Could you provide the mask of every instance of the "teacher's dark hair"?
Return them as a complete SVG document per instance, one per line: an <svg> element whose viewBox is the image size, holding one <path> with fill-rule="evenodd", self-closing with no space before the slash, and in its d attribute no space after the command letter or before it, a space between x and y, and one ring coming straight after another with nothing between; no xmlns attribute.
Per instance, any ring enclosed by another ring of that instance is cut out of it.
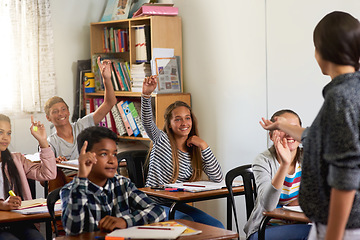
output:
<svg viewBox="0 0 360 240"><path fill-rule="evenodd" d="M338 11L334 11L326 15L317 25L314 30L313 39L315 47L323 59L339 65L349 65L355 67L355 71L359 69L360 43L360 24L358 20L348 13Z"/></svg>

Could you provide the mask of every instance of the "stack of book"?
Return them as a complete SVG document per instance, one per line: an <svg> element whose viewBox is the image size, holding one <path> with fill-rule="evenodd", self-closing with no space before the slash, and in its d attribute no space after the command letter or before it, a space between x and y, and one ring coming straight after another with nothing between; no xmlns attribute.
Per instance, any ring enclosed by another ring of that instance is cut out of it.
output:
<svg viewBox="0 0 360 240"><path fill-rule="evenodd" d="M127 52L129 51L129 47L128 43L129 39L128 33L128 29L116 29L112 27L108 28L109 27L104 27L104 31L102 36L103 42L103 46L104 52L113 52L111 53L120 52Z"/></svg>
<svg viewBox="0 0 360 240"><path fill-rule="evenodd" d="M130 69L131 81L131 86L132 92L142 92L142 88L143 82L145 78L151 75L151 68L150 64L145 63L142 63L138 64L132 64Z"/></svg>

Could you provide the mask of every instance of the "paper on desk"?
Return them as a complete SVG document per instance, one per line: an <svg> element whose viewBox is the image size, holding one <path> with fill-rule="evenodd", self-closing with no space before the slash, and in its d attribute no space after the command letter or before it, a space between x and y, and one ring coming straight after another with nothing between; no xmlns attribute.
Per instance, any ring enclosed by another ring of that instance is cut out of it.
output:
<svg viewBox="0 0 360 240"><path fill-rule="evenodd" d="M27 215L28 214L47 213L48 211L48 210L47 206L38 206L40 207L35 207L27 208L23 209L11 210L12 212L16 212L18 213ZM57 202L54 207L55 212L56 211L60 211L61 209L61 202Z"/></svg>
<svg viewBox="0 0 360 240"><path fill-rule="evenodd" d="M70 165L74 165L78 166L79 164L78 159L73 159L75 160L62 161L61 163L69 164Z"/></svg>
<svg viewBox="0 0 360 240"><path fill-rule="evenodd" d="M121 237L133 239L147 239L151 236L151 239L174 239L178 238L181 234L183 232L188 228L184 226L183 227L179 226L175 227L161 226L134 226L136 227L132 227L124 229L119 229L115 230L109 234L107 234L107 236L112 237ZM145 227L148 229L143 229Z"/></svg>
<svg viewBox="0 0 360 240"><path fill-rule="evenodd" d="M26 200L25 200L21 202L21 206L17 209L22 209L34 207L42 206L46 205L47 199L43 198L36 198L38 199Z"/></svg>
<svg viewBox="0 0 360 240"><path fill-rule="evenodd" d="M303 212L303 211L300 206L283 206L284 209L297 212Z"/></svg>
<svg viewBox="0 0 360 240"><path fill-rule="evenodd" d="M165 184L166 187L176 188L180 188L185 190L183 191L195 192L199 192L213 190L219 189L226 188L226 185L224 180L218 183L210 181L206 181L186 182L169 184ZM234 181L233 183L233 187L239 186L243 185L243 182L241 181Z"/></svg>

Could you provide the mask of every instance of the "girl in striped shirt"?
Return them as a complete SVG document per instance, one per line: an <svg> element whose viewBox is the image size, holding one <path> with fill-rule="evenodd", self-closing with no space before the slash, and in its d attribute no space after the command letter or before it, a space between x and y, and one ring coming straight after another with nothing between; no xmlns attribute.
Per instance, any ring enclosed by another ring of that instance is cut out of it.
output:
<svg viewBox="0 0 360 240"><path fill-rule="evenodd" d="M152 118L151 98L151 94L155 89L157 85L157 81L156 76L151 76L144 80L142 92L141 117L144 127L149 137L152 141L152 146L150 152L147 178L145 186L153 186L166 184L170 183L201 180L202 172L205 172L210 181L219 182L223 180L223 174L220 166L207 143L202 139L198 135L196 120L190 108L186 103L179 101L172 104L166 109L165 116L165 121L163 130L158 129ZM223 224L216 219L196 208L183 204L175 213L175 218L184 218L214 226L224 228ZM168 203L159 201L167 211Z"/></svg>
<svg viewBox="0 0 360 240"><path fill-rule="evenodd" d="M257 189L257 197L255 206L249 219L244 228L248 240L258 240L258 228L263 217L262 213L265 211L271 211L278 207L289 205L299 205L298 201L298 197L301 174L301 167L302 149L298 148L300 143L282 131L277 130L269 132L270 138L275 144L270 148L256 157L252 167L255 178ZM266 239L307 239L308 234L310 229L310 225L304 224L295 224L277 219L272 219L270 224L274 226L270 226L266 228ZM301 119L293 110L280 110L272 116L271 121L280 116L293 125L301 126Z"/></svg>

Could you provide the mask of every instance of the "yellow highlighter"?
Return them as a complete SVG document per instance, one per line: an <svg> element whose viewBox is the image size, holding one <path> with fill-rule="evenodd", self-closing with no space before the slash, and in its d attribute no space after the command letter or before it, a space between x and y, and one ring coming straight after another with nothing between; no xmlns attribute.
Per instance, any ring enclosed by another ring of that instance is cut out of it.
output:
<svg viewBox="0 0 360 240"><path fill-rule="evenodd" d="M10 197L11 196L16 196L16 195L11 189L9 192Z"/></svg>
<svg viewBox="0 0 360 240"><path fill-rule="evenodd" d="M35 132L38 131L38 127L37 126L33 126L33 129Z"/></svg>

